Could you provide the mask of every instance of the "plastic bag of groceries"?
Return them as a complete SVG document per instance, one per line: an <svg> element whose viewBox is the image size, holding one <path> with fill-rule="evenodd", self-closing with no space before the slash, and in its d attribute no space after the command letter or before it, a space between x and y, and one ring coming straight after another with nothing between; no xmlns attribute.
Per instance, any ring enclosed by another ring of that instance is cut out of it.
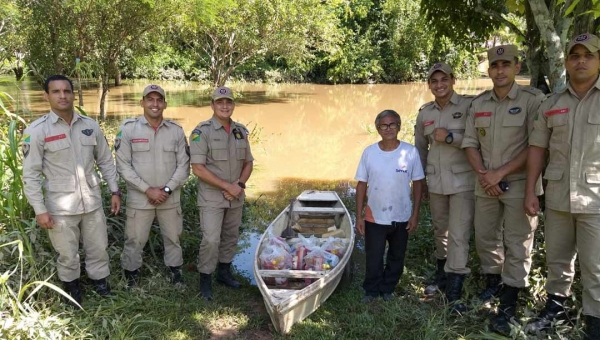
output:
<svg viewBox="0 0 600 340"><path fill-rule="evenodd" d="M269 230L266 242L267 246L271 246L270 245L282 247L284 249L289 253L291 250L290 246L287 243L282 237L277 236L273 234L272 230Z"/></svg>
<svg viewBox="0 0 600 340"><path fill-rule="evenodd" d="M334 237L330 237L324 242L323 246L324 250L332 254L337 255L340 259L344 256L346 248L342 239L340 238Z"/></svg>
<svg viewBox="0 0 600 340"><path fill-rule="evenodd" d="M324 247L314 247L309 254L304 257L305 265L304 270L313 270L320 271L329 270L335 267L339 262L339 257L329 252L325 251Z"/></svg>
<svg viewBox="0 0 600 340"><path fill-rule="evenodd" d="M263 250L259 256L261 267L261 269L276 270L291 269L292 265L292 257L290 253L285 249L277 245L267 245Z"/></svg>
<svg viewBox="0 0 600 340"><path fill-rule="evenodd" d="M293 244L291 248L292 260L292 269L299 270L303 269L305 264L304 259L307 254L310 253L311 249L317 247L317 239L314 235L308 238L298 234L299 241Z"/></svg>
<svg viewBox="0 0 600 340"><path fill-rule="evenodd" d="M272 244L267 244L259 256L260 264L261 269L270 270L284 270L292 268L292 257L290 253L285 249L281 246ZM274 278L270 277L264 279L265 283L269 285L273 285L284 286L288 284L287 278Z"/></svg>

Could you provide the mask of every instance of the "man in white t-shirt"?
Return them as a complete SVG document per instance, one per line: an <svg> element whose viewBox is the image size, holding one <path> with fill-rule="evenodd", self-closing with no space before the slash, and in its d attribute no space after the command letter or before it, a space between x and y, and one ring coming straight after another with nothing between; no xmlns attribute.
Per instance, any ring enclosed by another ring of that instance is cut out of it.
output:
<svg viewBox="0 0 600 340"><path fill-rule="evenodd" d="M414 199L414 209L411 200L411 180L413 197L420 198L422 193L422 182L424 175L418 152L413 145L400 141L397 137L401 124L400 116L394 110L384 110L375 118L375 125L382 140L367 147L362 154L355 178L358 182L356 193L356 226L358 233L365 236L366 272L363 286L365 293L362 303L368 303L380 295L386 301L393 299L393 292L403 272L405 255L409 233L417 228L420 204L420 199ZM383 261L386 243L389 244L385 268ZM366 209L364 205L366 196L368 198Z"/></svg>

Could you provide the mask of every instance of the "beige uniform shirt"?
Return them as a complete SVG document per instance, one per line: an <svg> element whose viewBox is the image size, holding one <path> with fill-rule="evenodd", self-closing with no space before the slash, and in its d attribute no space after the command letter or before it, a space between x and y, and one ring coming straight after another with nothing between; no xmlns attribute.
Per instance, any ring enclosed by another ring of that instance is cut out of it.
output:
<svg viewBox="0 0 600 340"><path fill-rule="evenodd" d="M185 134L181 126L171 120L163 120L156 130L148 123L145 117L141 117L125 120L121 126L115 140L117 170L127 184L127 206L137 209L169 209L179 206L180 202L181 188L189 178L189 151ZM145 192L150 187L162 187L167 186L173 191L169 198L161 205L155 206L149 203Z"/></svg>
<svg viewBox="0 0 600 340"><path fill-rule="evenodd" d="M497 98L493 90L488 90L477 96L473 101L468 113L465 135L463 139L462 148L470 147L480 149L485 169L497 169L509 162L528 146L528 137L533 128L533 122L540 104L544 97L542 92L534 88L519 85L514 83L507 96L501 101ZM503 194L503 198L523 198L526 173L524 169L518 172L508 175L505 179L509 185L509 190ZM475 192L476 196L489 197L477 182ZM541 195L541 181L538 181L536 192Z"/></svg>
<svg viewBox="0 0 600 340"><path fill-rule="evenodd" d="M228 182L233 182L239 179L244 163L254 161L248 141L248 130L241 124L231 121L229 134L219 121L213 116L210 120L202 122L193 130L190 139L191 164L203 164L216 176ZM222 208L237 207L243 204L244 196L230 202L225 199L221 189L199 179L198 186L198 205Z"/></svg>
<svg viewBox="0 0 600 340"><path fill-rule="evenodd" d="M48 212L53 215L74 215L91 212L102 207L102 202L100 188L100 180L95 171L97 165L110 190L114 192L118 189L116 168L106 139L97 122L87 117L74 113L73 119L70 125L52 111L33 122L24 132L23 152L24 156L23 167L24 190L28 200L34 209L37 215Z"/></svg>
<svg viewBox="0 0 600 340"><path fill-rule="evenodd" d="M421 108L417 117L415 131L415 143L418 150L423 168L426 172L429 192L437 194L449 195L474 190L475 182L475 175L472 168L467 160L466 153L461 148L462 141L464 135L468 109L474 96L463 96L453 93L449 101L443 109L434 101L427 103ZM444 128L453 134L453 142L449 144L435 141L433 134L434 128Z"/></svg>
<svg viewBox="0 0 600 340"><path fill-rule="evenodd" d="M575 213L600 214L600 78L584 97L580 100L569 84L567 88L548 97L541 105L537 116L534 122L534 129L529 140L530 145L549 149L549 160L543 177L548 180L545 200L547 207L556 210Z"/></svg>

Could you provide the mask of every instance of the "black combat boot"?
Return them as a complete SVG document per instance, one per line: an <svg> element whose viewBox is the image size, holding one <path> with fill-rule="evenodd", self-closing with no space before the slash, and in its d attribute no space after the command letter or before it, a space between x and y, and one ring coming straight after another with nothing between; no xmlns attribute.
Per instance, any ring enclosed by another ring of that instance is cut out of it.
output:
<svg viewBox="0 0 600 340"><path fill-rule="evenodd" d="M135 269L137 270L130 271L128 270L124 270L124 275L127 280L127 284L126 288L131 288L137 286L139 281L139 270Z"/></svg>
<svg viewBox="0 0 600 340"><path fill-rule="evenodd" d="M429 285L425 288L424 295L432 295L436 294L438 290L443 291L446 287L446 274L444 269L446 261L446 259L439 260L438 258L437 263L437 268L435 274L434 281Z"/></svg>
<svg viewBox="0 0 600 340"><path fill-rule="evenodd" d="M500 274L485 274L486 278L486 288L477 296L481 302L488 302L499 293L501 286L502 281Z"/></svg>
<svg viewBox="0 0 600 340"><path fill-rule="evenodd" d="M211 282L212 276L213 275L209 274L200 273L200 293L202 297L203 298L208 301L211 301L213 297L212 296L212 291Z"/></svg>
<svg viewBox="0 0 600 340"><path fill-rule="evenodd" d="M95 280L91 280L93 285L94 285L96 292L101 296L105 297L110 296L111 292L109 282L108 284L107 278L102 278L104 279Z"/></svg>
<svg viewBox="0 0 600 340"><path fill-rule="evenodd" d="M584 330L586 336L583 340L596 340L600 339L600 318L594 317L586 314L585 318L586 322Z"/></svg>
<svg viewBox="0 0 600 340"><path fill-rule="evenodd" d="M555 295L551 294L548 294L546 304L544 308L540 313L535 320L531 322L527 325L525 330L530 333L535 334L543 330L549 329L552 325L555 320L568 320L567 310L564 306L568 298Z"/></svg>
<svg viewBox="0 0 600 340"><path fill-rule="evenodd" d="M173 267L169 267L171 272L171 283L175 285L180 284L184 284L183 278L182 277L182 273L181 266L175 266Z"/></svg>
<svg viewBox="0 0 600 340"><path fill-rule="evenodd" d="M216 281L230 288L237 289L240 287L240 283L234 278L231 272L231 263L219 263L218 266L217 276Z"/></svg>
<svg viewBox="0 0 600 340"><path fill-rule="evenodd" d="M499 297L500 303L498 307L498 311L496 315L492 317L490 325L491 330L505 336L510 336L511 331L510 324L511 319L515 318L517 305L518 296L521 289L512 286L504 285L501 290Z"/></svg>
<svg viewBox="0 0 600 340"><path fill-rule="evenodd" d="M466 274L447 273L447 284L445 292L448 303L452 308L452 312L455 313L461 314L467 311L466 305L460 301L462 297L462 290L464 279L466 278Z"/></svg>
<svg viewBox="0 0 600 340"><path fill-rule="evenodd" d="M80 286L80 281L79 279L75 279L75 280L68 282L63 281L63 287L64 291L68 294L80 305L82 304L82 292ZM68 304L72 306L76 306L72 301L63 297L63 301Z"/></svg>

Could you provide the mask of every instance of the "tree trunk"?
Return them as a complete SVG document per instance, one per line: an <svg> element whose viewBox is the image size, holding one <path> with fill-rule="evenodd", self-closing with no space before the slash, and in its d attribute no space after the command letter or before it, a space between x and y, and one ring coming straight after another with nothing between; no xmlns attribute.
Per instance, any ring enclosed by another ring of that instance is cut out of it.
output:
<svg viewBox="0 0 600 340"><path fill-rule="evenodd" d="M21 80L23 76L24 72L24 70L22 66L21 66L19 62L13 69L13 71L15 75L15 79L17 82Z"/></svg>
<svg viewBox="0 0 600 340"><path fill-rule="evenodd" d="M546 74L545 69L548 67L544 67L548 62L544 55L544 48L539 31L536 25L529 3L525 3L525 14L526 24L525 41L528 47L526 51L526 61L530 74L530 86L537 88L546 94L550 92L550 89L545 78Z"/></svg>
<svg viewBox="0 0 600 340"><path fill-rule="evenodd" d="M565 55L564 51L565 49L566 39L561 37L565 35L572 23L572 19L568 18L558 18L558 22L555 27L553 19L548 8L543 0L529 0L533 17L540 32L543 40L547 49L548 64L550 70L548 75L550 86L552 91L556 91L560 90L566 86L566 75L564 67Z"/></svg>
<svg viewBox="0 0 600 340"><path fill-rule="evenodd" d="M115 75L114 82L115 86L120 86L121 84L121 78L122 76L119 68L117 66L115 69Z"/></svg>
<svg viewBox="0 0 600 340"><path fill-rule="evenodd" d="M108 86L108 79L109 81L108 75L103 75L101 78L100 85L99 83L101 93L100 104L100 115L99 119L101 120L105 120L106 119L106 115L105 104L107 94L109 89Z"/></svg>
<svg viewBox="0 0 600 340"><path fill-rule="evenodd" d="M79 100L79 106L82 107L84 106L82 90L81 77L79 69L77 72L78 94Z"/></svg>

